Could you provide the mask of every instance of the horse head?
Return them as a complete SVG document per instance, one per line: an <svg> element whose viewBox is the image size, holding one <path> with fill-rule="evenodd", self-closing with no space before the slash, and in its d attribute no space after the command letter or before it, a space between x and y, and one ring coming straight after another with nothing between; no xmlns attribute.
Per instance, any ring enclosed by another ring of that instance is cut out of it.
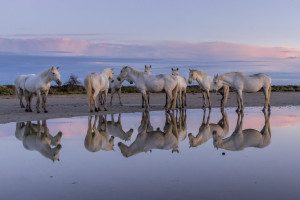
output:
<svg viewBox="0 0 300 200"><path fill-rule="evenodd" d="M59 86L62 85L61 78L59 71L58 72L59 67L55 67L53 65L49 71L49 74L48 75L51 81L55 81Z"/></svg>
<svg viewBox="0 0 300 200"><path fill-rule="evenodd" d="M194 72L196 71L192 69L189 69L189 74L188 83L191 84L195 79L196 81L196 74Z"/></svg>
<svg viewBox="0 0 300 200"><path fill-rule="evenodd" d="M133 80L131 80L129 76L129 72L132 72L133 71L132 68L128 67L129 66L124 66L121 71L117 79L122 82L125 80L126 80L131 84L133 84Z"/></svg>
<svg viewBox="0 0 300 200"><path fill-rule="evenodd" d="M118 145L119 149L120 149L123 156L126 157L130 157L128 155L129 147L124 144L121 142L119 142Z"/></svg>
<svg viewBox="0 0 300 200"><path fill-rule="evenodd" d="M215 92L222 88L223 86L223 82L221 78L221 75L220 77L217 73L217 75L215 75L213 79L212 90Z"/></svg>
<svg viewBox="0 0 300 200"><path fill-rule="evenodd" d="M61 161L59 159L59 153L62 147L59 143L55 148L51 149L50 155L49 156L50 158L54 163L57 159L57 161Z"/></svg>
<svg viewBox="0 0 300 200"><path fill-rule="evenodd" d="M106 68L108 69L104 69L103 72L107 77L108 77L109 81L113 83L114 81L113 77L114 73L114 69L112 68Z"/></svg>
<svg viewBox="0 0 300 200"><path fill-rule="evenodd" d="M149 75L151 74L151 65L147 66L148 65L145 65L145 69L144 72Z"/></svg>
<svg viewBox="0 0 300 200"><path fill-rule="evenodd" d="M177 68L178 69L173 69L172 67L172 75L177 76L179 75L179 69Z"/></svg>

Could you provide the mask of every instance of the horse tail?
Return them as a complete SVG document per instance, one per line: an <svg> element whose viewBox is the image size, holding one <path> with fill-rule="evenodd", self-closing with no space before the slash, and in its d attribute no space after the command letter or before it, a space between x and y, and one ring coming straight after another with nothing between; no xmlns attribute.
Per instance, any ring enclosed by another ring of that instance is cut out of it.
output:
<svg viewBox="0 0 300 200"><path fill-rule="evenodd" d="M91 110L91 106L90 108L91 104L92 90L92 86L91 75L89 75L85 78L84 82L85 88L87 92L88 98L88 105L90 110Z"/></svg>

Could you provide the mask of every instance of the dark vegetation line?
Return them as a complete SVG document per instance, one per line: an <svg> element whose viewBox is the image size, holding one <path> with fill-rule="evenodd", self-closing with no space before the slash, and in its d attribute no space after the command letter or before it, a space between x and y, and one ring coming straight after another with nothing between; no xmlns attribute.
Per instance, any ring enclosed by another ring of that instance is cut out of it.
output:
<svg viewBox="0 0 300 200"><path fill-rule="evenodd" d="M83 85L63 85L61 86L51 86L49 93L50 94L60 95L75 94L86 94L86 91ZM289 85L285 85L283 86L272 86L272 92L299 92L300 90L300 86ZM0 86L0 94L1 96L6 95L15 95L15 86L13 85L4 85ZM138 93L138 91L135 86L122 86L122 93ZM192 85L194 86L188 86L187 89L187 93L200 93L201 89L196 85Z"/></svg>

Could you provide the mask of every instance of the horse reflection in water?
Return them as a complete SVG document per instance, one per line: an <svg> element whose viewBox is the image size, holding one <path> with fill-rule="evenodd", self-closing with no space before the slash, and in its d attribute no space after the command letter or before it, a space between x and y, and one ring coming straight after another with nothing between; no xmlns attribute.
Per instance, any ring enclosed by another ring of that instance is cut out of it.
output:
<svg viewBox="0 0 300 200"><path fill-rule="evenodd" d="M33 151L37 151L47 158L51 159L53 162L57 160L59 161L59 154L60 150L62 147L60 144L61 138L63 133L59 131L56 136L53 137L49 132L49 130L46 123L46 120L42 120L42 125L38 119L37 124L36 124L31 123L30 121L25 124L24 122L18 123L16 123L16 128L15 135L18 139L22 141L25 149ZM50 146L54 146L53 148Z"/></svg>
<svg viewBox="0 0 300 200"><path fill-rule="evenodd" d="M114 136L109 137L109 133L107 123L106 116L99 115L101 116L99 118L96 114L94 122L92 127L92 116L88 117L88 128L84 143L87 150L92 152L96 152L100 150L103 150L108 151L113 150L114 144ZM96 128L96 124L98 120L98 125Z"/></svg>
<svg viewBox="0 0 300 200"><path fill-rule="evenodd" d="M236 127L234 131L230 137L223 139L216 133L215 132L213 136L214 138L214 145L216 148L220 148L233 151L239 151L244 149L245 148L250 147L263 148L269 145L271 141L271 133L269 120L270 116L270 112L266 113L267 112L264 112L265 124L261 131L258 131L254 129L248 129L242 130L243 120L243 114L239 112Z"/></svg>
<svg viewBox="0 0 300 200"><path fill-rule="evenodd" d="M144 112L142 118L141 124L138 130L138 134L135 141L128 147L120 141L118 145L124 157L129 157L137 154L143 152L152 151L152 149L157 149L172 150L172 152L178 152L178 145L179 141L177 125L176 119L174 114L166 112L166 119L164 127L164 131L162 131L158 128L154 132L150 122L150 117L149 112Z"/></svg>
<svg viewBox="0 0 300 200"><path fill-rule="evenodd" d="M222 115L222 118L217 124L213 123L209 123L210 121L210 109L207 119L206 123L205 121L206 113L206 109L204 109L204 112L201 126L200 127L198 133L196 137L193 136L192 133L189 133L188 137L189 139L190 147L196 147L206 142L211 138L213 137L213 133L217 133L219 137L223 138L226 137L229 131L229 125L227 115L225 111L223 110L221 111Z"/></svg>
<svg viewBox="0 0 300 200"><path fill-rule="evenodd" d="M131 136L133 132L133 129L128 130L130 131L125 132L122 127L121 120L121 113L119 113L118 116L118 121L116 121L114 120L114 116L112 113L111 117L111 121L107 121L107 125L109 134L113 136L117 137L123 140L128 141L131 139Z"/></svg>

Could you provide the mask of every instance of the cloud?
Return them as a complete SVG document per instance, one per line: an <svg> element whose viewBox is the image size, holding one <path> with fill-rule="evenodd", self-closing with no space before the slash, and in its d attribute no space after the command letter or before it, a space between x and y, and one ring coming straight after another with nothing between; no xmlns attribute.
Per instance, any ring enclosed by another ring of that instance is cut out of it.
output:
<svg viewBox="0 0 300 200"><path fill-rule="evenodd" d="M92 43L85 40L80 40L68 38L53 38L31 39L20 39L0 38L0 52L9 52L21 54L38 55L48 55L89 56L114 57L123 58L174 58L179 59L202 60L251 60L263 58L296 58L300 57L300 51L290 47L265 47L250 45L237 44L222 42L212 42L192 43L172 41L164 42L147 42L141 41L134 44L108 43L110 42L96 43Z"/></svg>

